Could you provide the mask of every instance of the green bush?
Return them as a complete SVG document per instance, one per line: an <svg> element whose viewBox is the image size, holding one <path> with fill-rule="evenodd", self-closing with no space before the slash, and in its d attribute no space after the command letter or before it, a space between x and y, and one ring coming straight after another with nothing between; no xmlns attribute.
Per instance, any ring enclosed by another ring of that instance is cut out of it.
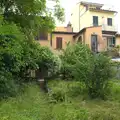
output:
<svg viewBox="0 0 120 120"><path fill-rule="evenodd" d="M15 83L15 81L11 73L10 72L0 71L0 99L3 98L7 98L9 96L14 96L16 93L17 95L18 89L17 87L18 87Z"/></svg>
<svg viewBox="0 0 120 120"><path fill-rule="evenodd" d="M30 72L31 70L46 69L47 73L48 71L50 76L51 76L59 71L60 67L60 62L59 57L55 56L49 48L40 46L41 45L37 42L33 40L29 41L27 38L15 24L11 24L5 23L3 22L0 26L0 79L0 86L2 86L0 90L1 97L5 95L3 94L10 96L13 94L14 95L16 94L14 88L16 88L16 85L21 85L22 82L25 82L25 80L29 81L28 78L29 75L30 77ZM4 92L5 90L6 92L6 93ZM5 73L7 74L2 74ZM9 77L6 76L8 75ZM9 87L12 86L14 87ZM9 78L10 76L10 80Z"/></svg>
<svg viewBox="0 0 120 120"><path fill-rule="evenodd" d="M70 79L76 79L84 81L85 77L83 76L87 76L89 75L87 71L87 70L91 69L92 65L91 62L92 64L92 55L90 49L85 45L77 44L73 44L75 45L68 45L65 51L64 50L62 57L61 55L62 63L62 67L61 71L63 75L63 77ZM79 74L81 73L82 75Z"/></svg>
<svg viewBox="0 0 120 120"><path fill-rule="evenodd" d="M95 96L95 98L97 97L104 98L108 92L107 90L109 90L109 82L107 82L111 79L109 78L112 78L112 71L113 73L112 68L110 63L110 59L107 57L106 57L102 54L96 54L95 56L94 54L93 66L93 70L91 76L86 82L85 85L86 83L90 96L94 98Z"/></svg>
<svg viewBox="0 0 120 120"><path fill-rule="evenodd" d="M61 88L57 88L53 90L49 93L49 95L51 102L56 102L54 103L60 102L64 102L66 99L66 92L60 89Z"/></svg>
<svg viewBox="0 0 120 120"><path fill-rule="evenodd" d="M102 54L93 54L87 46L82 44L74 44L73 46L69 45L65 51L64 52L61 58L62 58L62 64L63 62L62 71L63 76L67 76L68 78L78 80L84 83L88 91L89 96L93 98L98 98L96 97L104 98L106 95L108 88L108 82L109 80L112 76L112 69L110 61L110 59Z"/></svg>

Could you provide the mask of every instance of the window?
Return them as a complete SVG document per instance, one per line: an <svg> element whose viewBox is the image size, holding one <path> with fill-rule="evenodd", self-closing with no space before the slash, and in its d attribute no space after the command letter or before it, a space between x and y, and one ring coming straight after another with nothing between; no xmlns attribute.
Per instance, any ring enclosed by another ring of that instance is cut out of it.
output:
<svg viewBox="0 0 120 120"><path fill-rule="evenodd" d="M112 26L112 18L108 18L107 21L108 26Z"/></svg>
<svg viewBox="0 0 120 120"><path fill-rule="evenodd" d="M38 36L37 34L36 40L48 40L48 34L45 32L40 32Z"/></svg>
<svg viewBox="0 0 120 120"><path fill-rule="evenodd" d="M98 48L97 35L92 35L91 38L91 50L94 52L98 52Z"/></svg>
<svg viewBox="0 0 120 120"><path fill-rule="evenodd" d="M93 16L93 26L98 26L98 16Z"/></svg>
<svg viewBox="0 0 120 120"><path fill-rule="evenodd" d="M108 48L114 47L116 43L115 37L108 37L107 42L108 40L107 44L108 42Z"/></svg>
<svg viewBox="0 0 120 120"><path fill-rule="evenodd" d="M62 37L57 37L56 40L56 49L62 49Z"/></svg>

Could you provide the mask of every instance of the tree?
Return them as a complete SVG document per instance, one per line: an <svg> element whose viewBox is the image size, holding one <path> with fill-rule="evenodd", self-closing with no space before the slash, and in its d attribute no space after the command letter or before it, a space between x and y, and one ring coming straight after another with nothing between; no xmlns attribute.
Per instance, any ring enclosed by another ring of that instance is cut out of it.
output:
<svg viewBox="0 0 120 120"><path fill-rule="evenodd" d="M56 68L57 64L57 63L53 53L47 48L41 47L34 39L36 35L37 34L42 31L49 31L53 29L55 24L54 17L56 17L60 20L62 20L63 16L63 9L61 8L58 0L53 1L56 5L54 7L54 11L51 12L51 10L47 8L46 4L46 0L0 0L0 14L1 12L0 21L0 72L0 97L12 96L15 91L16 87L16 85L21 85L21 79L23 82L25 76L28 71L33 70L38 70L39 68L46 67L47 69L51 69L54 70L54 65Z"/></svg>
<svg viewBox="0 0 120 120"><path fill-rule="evenodd" d="M44 0L11 0L0 0L0 8L2 9L1 14L3 14L4 20L10 23L14 22L16 24L21 27L24 32L27 36L31 36L29 38L30 40L33 35L36 35L36 31L40 31L44 29L47 31L48 31L54 28L55 23L54 19L55 17L59 19L57 20L63 21L64 17L64 10L65 9L61 8L60 3L58 0L51 1L55 4L51 12L51 9L47 7L46 2L48 1Z"/></svg>

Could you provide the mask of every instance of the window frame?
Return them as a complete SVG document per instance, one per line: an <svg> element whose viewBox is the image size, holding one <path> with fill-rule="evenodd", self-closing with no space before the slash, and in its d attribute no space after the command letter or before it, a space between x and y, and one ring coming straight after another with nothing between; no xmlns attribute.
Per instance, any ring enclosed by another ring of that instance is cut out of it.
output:
<svg viewBox="0 0 120 120"><path fill-rule="evenodd" d="M107 40L107 47L109 48L114 47L112 45L116 46L114 45L116 45L116 41L115 37L108 37Z"/></svg>
<svg viewBox="0 0 120 120"><path fill-rule="evenodd" d="M93 16L93 26L98 26L98 21L99 23L98 17L99 16Z"/></svg>
<svg viewBox="0 0 120 120"><path fill-rule="evenodd" d="M63 38L61 37L56 37L56 49L60 49L58 50L62 49L63 45Z"/></svg>
<svg viewBox="0 0 120 120"><path fill-rule="evenodd" d="M107 24L108 26L112 26L113 22L112 24L112 18L107 18Z"/></svg>

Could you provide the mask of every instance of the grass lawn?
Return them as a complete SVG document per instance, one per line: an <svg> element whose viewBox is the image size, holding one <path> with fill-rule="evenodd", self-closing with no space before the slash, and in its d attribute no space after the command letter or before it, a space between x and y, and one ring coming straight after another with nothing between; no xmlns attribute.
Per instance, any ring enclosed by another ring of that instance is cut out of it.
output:
<svg viewBox="0 0 120 120"><path fill-rule="evenodd" d="M107 100L92 100L88 98L85 90L83 85L80 84L82 83L76 82L54 81L51 81L50 83L49 81L49 87L51 90L50 94L45 94L41 92L38 86L34 84L30 84L25 88L25 92L15 98L10 98L6 101L4 100L0 102L0 120L120 120L120 86L119 82L114 82L113 86L111 88L111 94L109 95Z"/></svg>

